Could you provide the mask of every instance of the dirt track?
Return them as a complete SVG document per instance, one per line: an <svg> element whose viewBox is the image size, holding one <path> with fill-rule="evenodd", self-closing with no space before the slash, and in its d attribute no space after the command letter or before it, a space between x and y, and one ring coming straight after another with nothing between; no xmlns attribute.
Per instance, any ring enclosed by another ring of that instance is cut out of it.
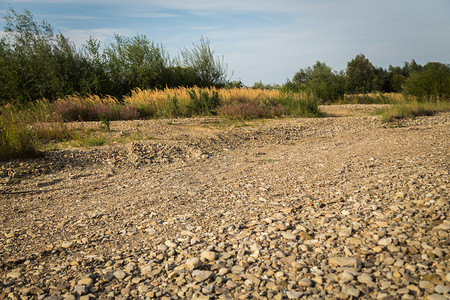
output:
<svg viewBox="0 0 450 300"><path fill-rule="evenodd" d="M392 127L381 122L379 117L367 114L368 106L331 106L326 109L332 117L317 119L287 119L234 123L212 118L118 122L112 122L113 135L125 136L139 132L143 139L124 145L110 145L92 149L55 151L40 159L9 162L0 169L0 299L25 297L47 299L144 298L193 299L300 298L419 298L442 299L450 296L449 235L449 169L450 113L408 121L405 127Z"/></svg>

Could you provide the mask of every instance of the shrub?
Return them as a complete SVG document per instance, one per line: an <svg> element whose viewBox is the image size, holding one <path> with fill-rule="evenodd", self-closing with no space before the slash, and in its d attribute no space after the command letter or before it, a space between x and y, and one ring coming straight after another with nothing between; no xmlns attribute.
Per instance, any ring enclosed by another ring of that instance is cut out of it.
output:
<svg viewBox="0 0 450 300"><path fill-rule="evenodd" d="M218 113L223 116L232 119L246 119L271 118L283 115L284 114L284 110L283 106L275 101L271 101L266 99L266 101L256 101L245 97L241 97L236 99L233 103L225 104L218 108Z"/></svg>
<svg viewBox="0 0 450 300"><path fill-rule="evenodd" d="M450 98L450 66L440 63L432 62L425 65L422 70L412 73L410 77L406 81L403 86L403 92L407 95L412 95L417 97L435 101L439 99L448 101Z"/></svg>
<svg viewBox="0 0 450 300"><path fill-rule="evenodd" d="M36 138L40 141L44 142L53 141L59 142L64 141L71 139L75 137L74 129L69 128L68 125L62 122L52 122L50 123L38 122L33 125L34 133Z"/></svg>
<svg viewBox="0 0 450 300"><path fill-rule="evenodd" d="M64 98L60 99L53 103L53 108L56 114L60 116L65 121L99 121L101 116L102 116L111 120L115 120L120 119L120 111L119 103L116 98L109 96L101 99L99 96L93 95L86 97L80 97L77 95L72 95Z"/></svg>
<svg viewBox="0 0 450 300"><path fill-rule="evenodd" d="M293 116L308 117L320 117L323 115L319 109L319 101L314 96L303 93L285 93L280 96L280 102L283 106L285 110L287 115Z"/></svg>
<svg viewBox="0 0 450 300"><path fill-rule="evenodd" d="M193 115L217 115L216 109L220 103L219 96L218 92L213 90L209 92L208 90L198 88L198 95L194 88L189 91L190 102L187 106Z"/></svg>
<svg viewBox="0 0 450 300"><path fill-rule="evenodd" d="M138 119L140 116L140 114L138 110L135 106L131 105L125 105L120 108L120 118L124 120L131 120Z"/></svg>
<svg viewBox="0 0 450 300"><path fill-rule="evenodd" d="M391 122L396 121L407 118L412 118L420 116L432 115L438 112L450 110L450 102L436 101L438 102L422 102L414 101L412 102L400 102L391 106L387 109L381 111L382 121L387 122Z"/></svg>
<svg viewBox="0 0 450 300"><path fill-rule="evenodd" d="M29 157L37 154L37 141L32 126L28 125L17 118L12 110L5 109L0 116L0 160L5 160L18 157Z"/></svg>

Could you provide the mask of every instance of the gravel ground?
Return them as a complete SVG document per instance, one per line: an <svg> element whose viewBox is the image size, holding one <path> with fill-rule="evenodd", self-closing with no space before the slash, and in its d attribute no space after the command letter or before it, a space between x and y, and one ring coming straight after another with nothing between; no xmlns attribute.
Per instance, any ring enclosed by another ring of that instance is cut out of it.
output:
<svg viewBox="0 0 450 300"><path fill-rule="evenodd" d="M68 149L46 153L40 159L13 161L0 165L0 299L304 299L450 299L449 232L449 168L450 112L411 120L394 127L381 123L380 117L368 115L362 107L350 106L327 107L330 117L318 119L285 119L239 123L232 123L213 118L112 122L113 135L125 136L138 131L143 138L132 143L87 149Z"/></svg>

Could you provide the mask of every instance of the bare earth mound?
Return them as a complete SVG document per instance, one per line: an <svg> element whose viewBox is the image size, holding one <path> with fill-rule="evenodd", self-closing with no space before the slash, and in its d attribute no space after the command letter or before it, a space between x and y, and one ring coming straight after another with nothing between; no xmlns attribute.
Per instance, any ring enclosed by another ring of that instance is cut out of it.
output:
<svg viewBox="0 0 450 300"><path fill-rule="evenodd" d="M449 234L449 166L450 112L409 121L406 127L392 128L381 122L379 117L364 114L357 106L328 107L330 117L319 119L285 119L234 123L212 118L118 122L112 122L113 134L126 135L138 130L146 138L126 145L112 145L86 150L70 149L48 153L42 158L4 163L0 169L0 299L137 299L154 298L177 299L274 299L322 298L450 299Z"/></svg>

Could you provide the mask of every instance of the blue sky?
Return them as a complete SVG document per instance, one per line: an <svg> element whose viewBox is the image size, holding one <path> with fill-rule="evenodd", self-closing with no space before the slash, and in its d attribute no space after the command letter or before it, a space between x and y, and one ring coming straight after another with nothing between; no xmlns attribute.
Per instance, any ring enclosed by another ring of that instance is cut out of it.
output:
<svg viewBox="0 0 450 300"><path fill-rule="evenodd" d="M37 20L44 19L80 47L91 35L104 43L112 41L114 33L127 36L144 34L152 41L162 43L172 57L178 56L179 49L192 48L192 43L198 43L202 36L210 40L212 49L228 64L229 76L234 70L233 80L241 80L248 85L260 80L266 83L283 83L300 69L312 66L318 59L336 70L345 70L347 62L362 52L374 65L386 68L390 65L402 66L404 62L414 59L422 65L432 60L450 64L450 0L312 0L211 0L207 1L193 0L99 0L0 0L0 15L4 16L10 6L18 12L25 8L30 10ZM4 22L2 18L0 26L3 30Z"/></svg>

